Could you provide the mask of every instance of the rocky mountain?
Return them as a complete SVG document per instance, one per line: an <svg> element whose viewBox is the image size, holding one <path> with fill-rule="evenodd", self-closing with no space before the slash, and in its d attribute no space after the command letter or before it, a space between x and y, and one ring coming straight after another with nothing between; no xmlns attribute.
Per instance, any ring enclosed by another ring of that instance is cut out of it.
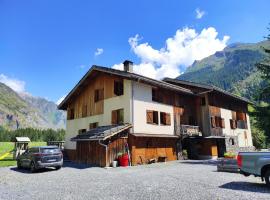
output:
<svg viewBox="0 0 270 200"><path fill-rule="evenodd" d="M13 129L29 127L45 129L43 128L51 128L56 129L61 128L65 128L66 116L65 112L57 110L57 105L53 102L51 102L43 98L38 97L34 97L28 94L22 93L24 94L19 94L4 84L0 82L0 126L9 129Z"/></svg>
<svg viewBox="0 0 270 200"><path fill-rule="evenodd" d="M225 49L199 61L195 61L191 66L187 68L186 72L178 77L178 79L192 81L200 83L204 83L214 85L231 92L237 95L243 96L249 99L253 100L259 87L263 87L264 83L260 77L260 74L256 68L255 64L261 61L265 58L265 54L262 47L270 48L270 40L252 44L248 43L237 43L229 45Z"/></svg>

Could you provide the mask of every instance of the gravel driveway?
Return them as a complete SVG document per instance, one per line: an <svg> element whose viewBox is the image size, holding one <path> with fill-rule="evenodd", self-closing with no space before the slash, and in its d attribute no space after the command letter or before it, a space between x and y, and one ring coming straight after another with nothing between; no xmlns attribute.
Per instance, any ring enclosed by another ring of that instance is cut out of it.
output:
<svg viewBox="0 0 270 200"><path fill-rule="evenodd" d="M171 162L124 168L115 168L107 169L94 167L90 168L82 165L69 164L60 170L56 171L51 169L32 174L25 170L18 171L16 167L10 167L0 168L0 199L130 199L196 199L237 199L261 199L270 199L270 190L261 182L259 178L249 177L245 177L239 174L217 172L216 167L213 163L198 161L174 161Z"/></svg>

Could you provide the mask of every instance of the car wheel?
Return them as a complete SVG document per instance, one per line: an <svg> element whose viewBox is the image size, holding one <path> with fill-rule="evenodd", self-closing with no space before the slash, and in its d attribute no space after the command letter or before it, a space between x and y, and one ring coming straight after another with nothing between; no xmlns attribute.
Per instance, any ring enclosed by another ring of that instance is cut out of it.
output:
<svg viewBox="0 0 270 200"><path fill-rule="evenodd" d="M58 166L54 168L57 170L61 169L61 166Z"/></svg>
<svg viewBox="0 0 270 200"><path fill-rule="evenodd" d="M22 169L21 163L18 159L17 161L17 167L18 169Z"/></svg>
<svg viewBox="0 0 270 200"><path fill-rule="evenodd" d="M270 186L270 169L268 169L265 174L264 179L265 177L266 184L269 188Z"/></svg>
<svg viewBox="0 0 270 200"><path fill-rule="evenodd" d="M30 169L32 173L36 172L36 168L34 162L31 162Z"/></svg>

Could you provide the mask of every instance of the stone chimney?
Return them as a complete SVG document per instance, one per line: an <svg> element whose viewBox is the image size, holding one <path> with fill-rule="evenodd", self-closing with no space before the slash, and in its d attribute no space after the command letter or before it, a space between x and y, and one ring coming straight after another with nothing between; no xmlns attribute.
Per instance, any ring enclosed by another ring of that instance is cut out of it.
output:
<svg viewBox="0 0 270 200"><path fill-rule="evenodd" d="M133 70L133 62L128 60L126 60L123 62L124 66L124 71L129 72L131 72L132 74Z"/></svg>

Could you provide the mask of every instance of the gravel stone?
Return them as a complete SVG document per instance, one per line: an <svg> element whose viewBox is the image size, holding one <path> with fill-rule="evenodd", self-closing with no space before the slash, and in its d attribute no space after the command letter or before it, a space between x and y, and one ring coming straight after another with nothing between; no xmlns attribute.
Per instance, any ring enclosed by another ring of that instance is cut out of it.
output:
<svg viewBox="0 0 270 200"><path fill-rule="evenodd" d="M0 168L0 199L43 199L65 199L69 200L86 199L107 199L111 200L120 199L136 200L145 199L180 199L195 200L199 199L210 200L222 200L220 199L237 200L256 200L270 200L270 191L260 179L252 176L248 177L235 173L217 172L216 162L202 161L173 161L165 163L157 163L149 165L137 166L123 168L121 167L108 169L68 163L60 170L48 169L33 174L26 170L19 170L15 167L8 167Z"/></svg>

